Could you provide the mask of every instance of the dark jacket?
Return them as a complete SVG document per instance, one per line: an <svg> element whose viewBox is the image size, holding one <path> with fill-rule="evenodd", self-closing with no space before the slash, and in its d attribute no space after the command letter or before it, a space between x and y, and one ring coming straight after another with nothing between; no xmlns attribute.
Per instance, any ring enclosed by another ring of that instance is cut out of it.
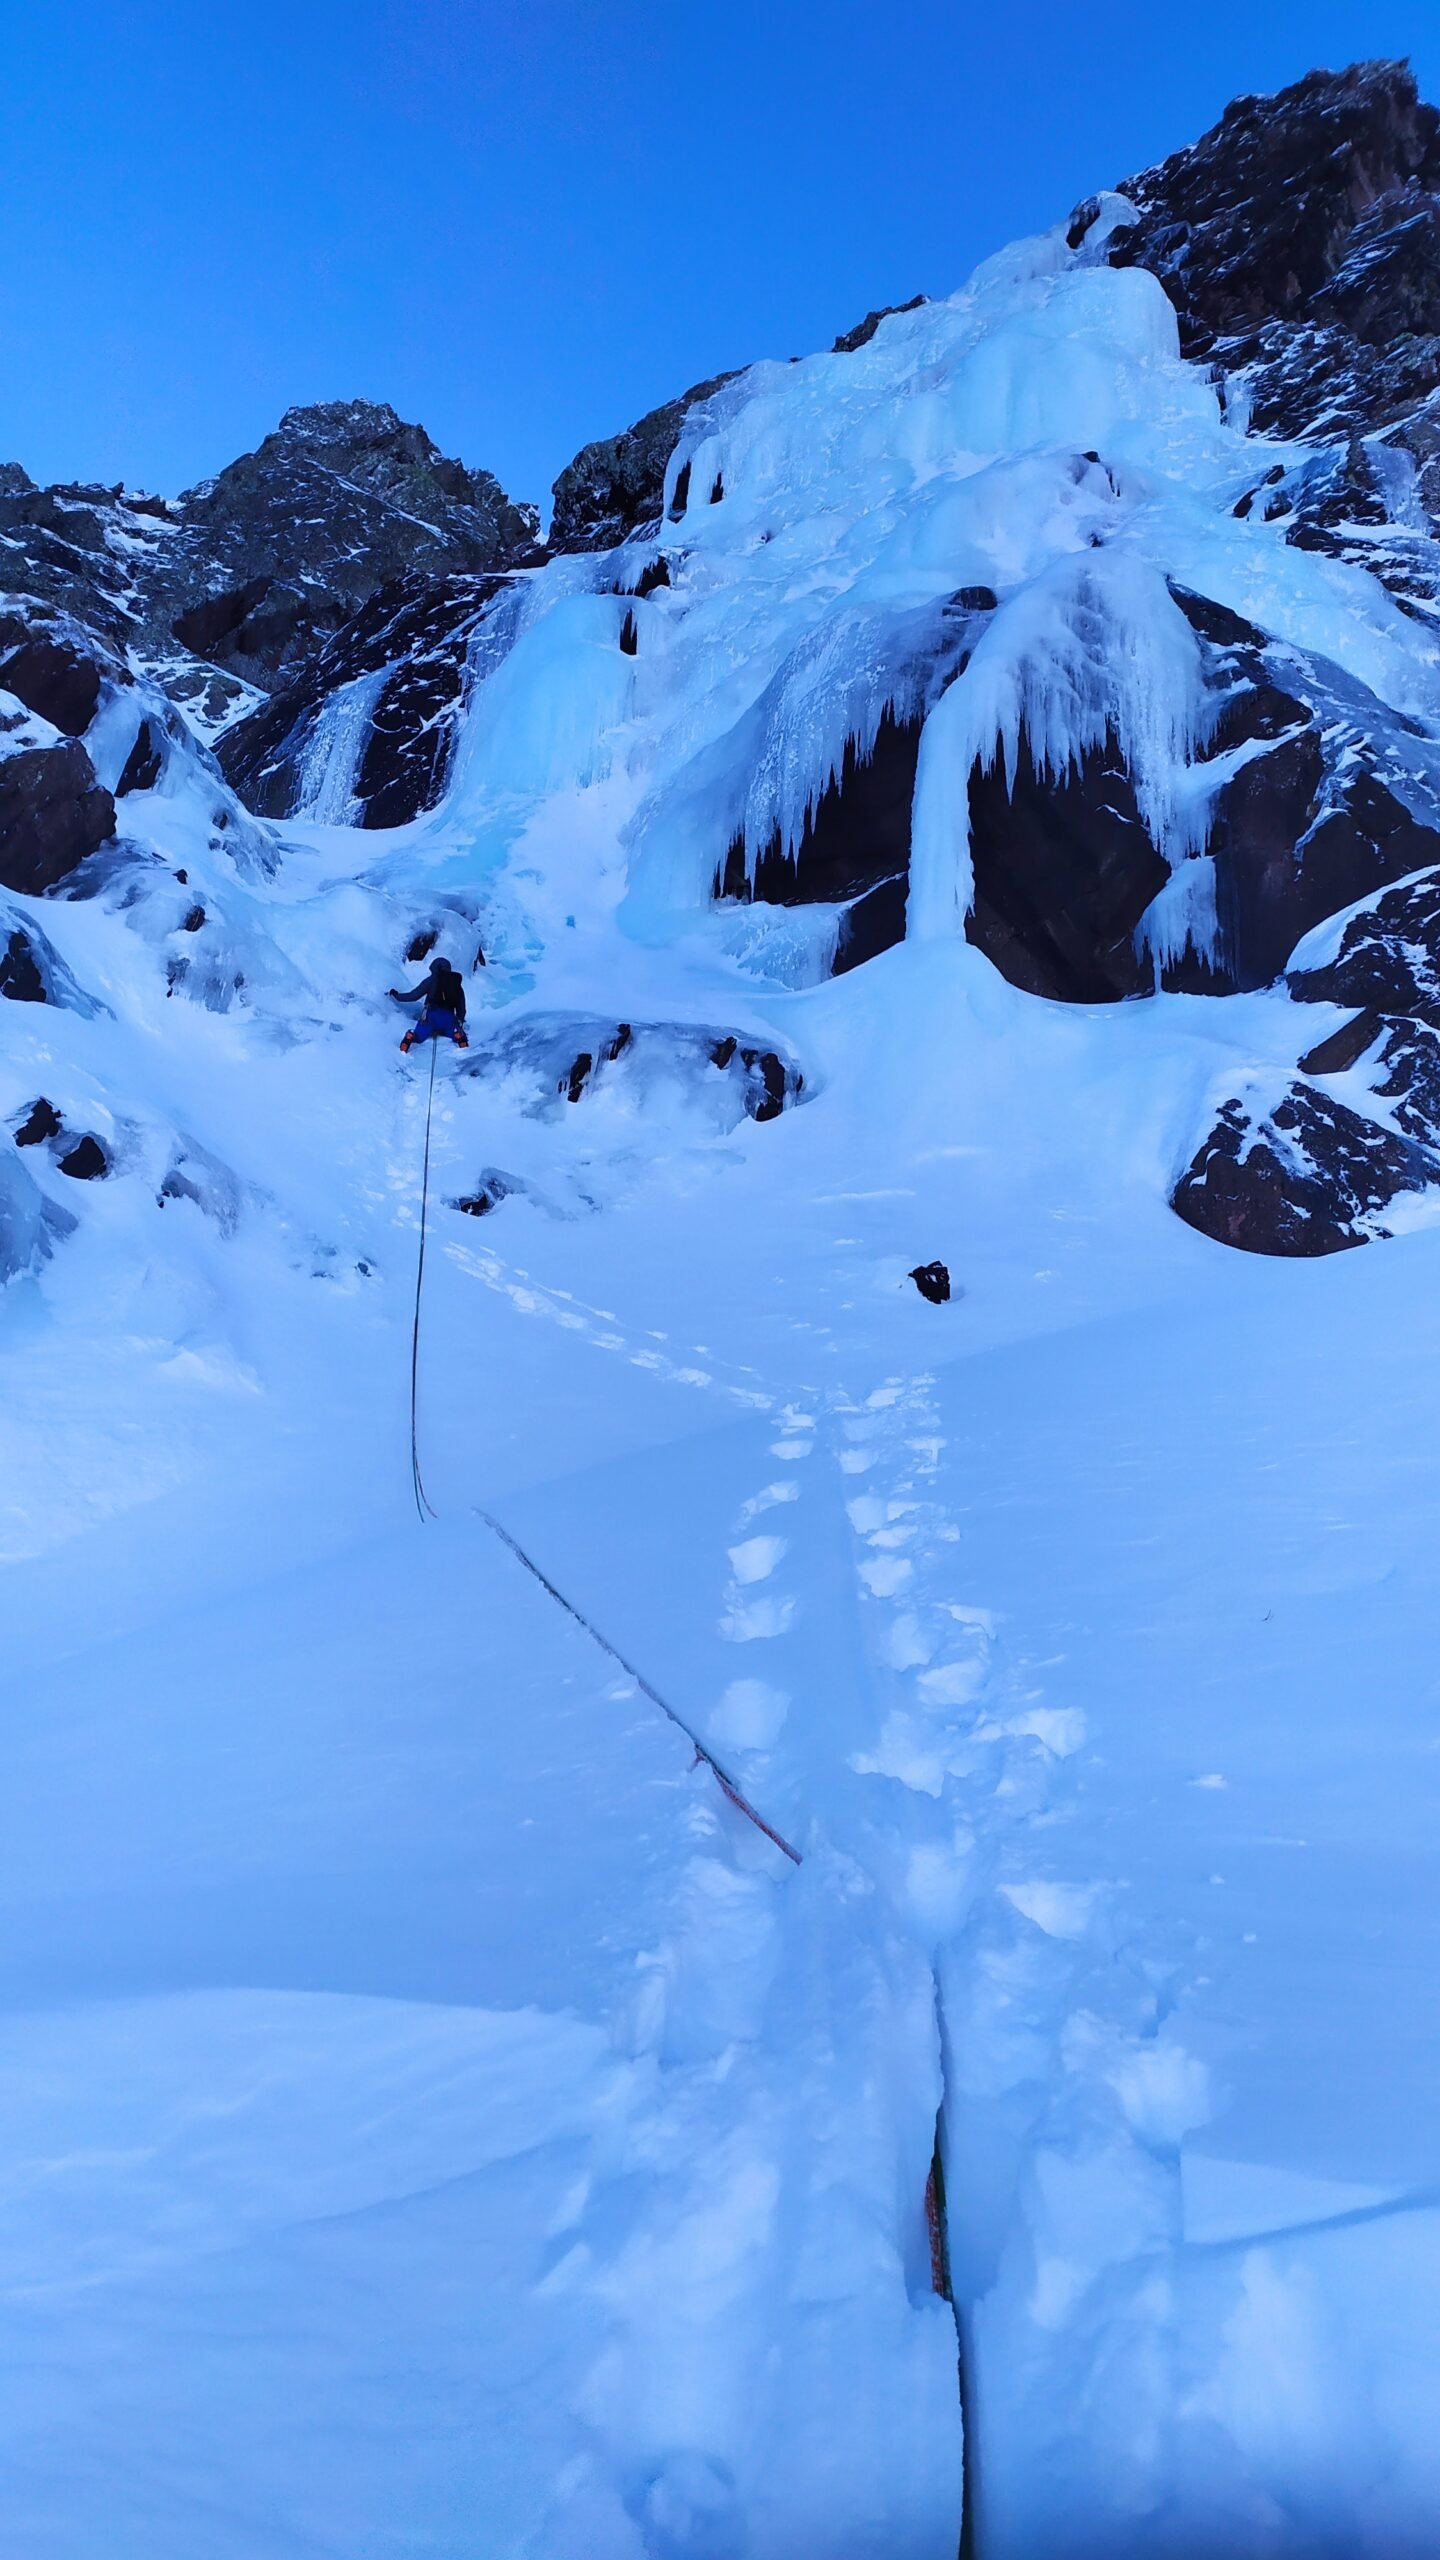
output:
<svg viewBox="0 0 1440 2560"><path fill-rule="evenodd" d="M413 991L393 991L398 1001L409 1003L423 1001L426 1011L437 1010L452 1014L458 1024L466 1019L466 1000L463 982L457 970L445 960L436 960L431 966L424 981Z"/></svg>

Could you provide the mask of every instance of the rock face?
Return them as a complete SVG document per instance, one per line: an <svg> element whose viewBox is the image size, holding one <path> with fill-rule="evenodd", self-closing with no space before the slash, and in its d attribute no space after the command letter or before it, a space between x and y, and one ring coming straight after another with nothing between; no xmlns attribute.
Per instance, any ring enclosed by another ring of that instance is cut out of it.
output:
<svg viewBox="0 0 1440 2560"><path fill-rule="evenodd" d="M1338 937L1333 956L1296 967L1289 977L1291 992L1303 1001L1369 1008L1379 1016L1404 1015L1440 1028L1440 874L1432 873L1391 890L1348 919Z"/></svg>
<svg viewBox="0 0 1440 2560"><path fill-rule="evenodd" d="M1305 1050L1298 1073L1275 1102L1250 1096L1230 1100L1175 1190L1172 1203L1187 1222L1222 1242L1274 1254L1323 1254L1385 1235L1397 1200L1440 1183L1440 869L1375 896L1336 933L1333 951L1291 971L1287 984L1298 1004L1354 1006L1350 1019ZM1344 1098L1314 1080L1344 1076Z"/></svg>
<svg viewBox="0 0 1440 2560"><path fill-rule="evenodd" d="M1038 772L1023 740L1012 791L1001 768L972 776L969 798L975 895L966 933L1012 983L1033 994L1088 1004L1148 993L1155 987L1155 966L1137 942L1142 919L1171 876L1139 814L1128 774L1112 740L1061 781Z"/></svg>
<svg viewBox="0 0 1440 2560"><path fill-rule="evenodd" d="M1208 601L1175 590L1177 599L1203 640L1209 683L1221 707L1201 760L1212 767L1240 751L1244 759L1214 797L1208 853L1215 870L1218 931L1213 983L1240 992L1278 979L1298 941L1326 917L1440 858L1440 761L1424 731L1336 670L1268 637ZM1206 983L1181 968L1163 973L1163 983L1208 992Z"/></svg>
<svg viewBox="0 0 1440 2560"><path fill-rule="evenodd" d="M1380 61L1312 75L1272 98L1238 98L1200 143L1121 185L1141 218L1109 251L1114 264L1143 264L1159 277L1178 310L1185 352L1212 362L1255 430L1317 441L1318 449L1249 502L1287 520L1287 538L1357 561L1384 576L1402 601L1426 603L1440 593L1434 534L1440 523L1440 419L1431 396L1440 388L1440 112L1419 100L1408 64ZM1355 527L1386 528L1378 543Z"/></svg>
<svg viewBox="0 0 1440 2560"><path fill-rule="evenodd" d="M966 934L1015 986L1052 1000L1099 1004L1166 990L1211 994L1252 990L1279 979L1296 944L1314 925L1386 884L1440 861L1440 754L1419 729L1359 686L1209 600L1177 588L1171 591L1197 636L1210 712L1197 770L1214 774L1201 896L1187 930L1166 921L1163 903L1172 872L1150 835L1114 737L1061 778L1038 769L1022 735L1014 775L975 768L968 792L974 889ZM831 904L841 909L836 971L855 966L904 937L914 788L923 719L885 714L869 758L847 745L840 767L808 810L799 844L787 857L777 836L756 849L737 836L715 881L717 896L782 905ZM967 591L953 600L957 621L995 609L994 596ZM964 651L948 666L937 664L936 695L965 663Z"/></svg>
<svg viewBox="0 0 1440 2560"><path fill-rule="evenodd" d="M1433 274L1418 303L1401 282L1405 261L1429 255L1421 244L1407 247L1403 237L1418 217L1429 233L1440 176L1440 112L1420 102L1408 64L1380 61L1356 64L1337 74L1317 72L1276 95L1237 97L1211 132L1162 164L1119 185L1143 218L1117 255L1120 263L1143 263L1164 280L1195 342L1206 353L1221 338L1236 344L1271 320L1343 319L1358 337L1379 345L1403 329L1440 329L1440 274Z"/></svg>
<svg viewBox="0 0 1440 2560"><path fill-rule="evenodd" d="M133 497L118 487L71 483L39 488L19 464L0 465L0 538L6 586L18 595L67 609L112 643L122 642L140 608L139 564L160 551L173 527L172 512L164 501Z"/></svg>
<svg viewBox="0 0 1440 2560"><path fill-rule="evenodd" d="M435 581L417 573L380 588L262 708L227 731L218 748L222 768L249 807L265 817L284 817L306 807L329 818L370 827L399 826L437 802L448 775L470 657L480 625L509 582L500 576L453 575Z"/></svg>
<svg viewBox="0 0 1440 2560"><path fill-rule="evenodd" d="M0 613L0 683L33 713L67 736L81 737L96 715L106 674L125 682L129 677L106 652L105 659L69 617L57 617L52 623L14 610Z"/></svg>
<svg viewBox="0 0 1440 2560"><path fill-rule="evenodd" d="M115 806L111 793L98 784L89 755L78 741L68 739L54 745L24 746L6 756L4 735L0 733L0 886L25 894L40 895L54 888L114 832Z"/></svg>
<svg viewBox="0 0 1440 2560"><path fill-rule="evenodd" d="M1173 1205L1184 1221L1218 1241L1268 1255L1312 1257L1346 1249L1391 1232L1382 1220L1400 1193L1421 1191L1440 1178L1440 1157L1297 1079L1273 1106L1257 1114L1237 1100L1229 1103L1173 1193Z"/></svg>
<svg viewBox="0 0 1440 2560"><path fill-rule="evenodd" d="M788 858L777 834L758 850L748 869L744 837L733 840L715 887L719 897L789 906L827 903L842 908L835 971L850 969L903 939L910 850L910 821L921 726L919 718L898 722L889 711L882 718L871 755L865 758L847 741L841 768L807 811L800 843Z"/></svg>
<svg viewBox="0 0 1440 2560"><path fill-rule="evenodd" d="M213 732L275 685L295 686L323 647L377 593L401 580L433 581L497 571L538 556L536 510L511 501L492 475L444 456L420 426L407 424L386 404L345 400L292 409L258 448L174 502L80 483L39 489L19 465L0 466L0 534L7 581L24 598L63 607L86 629L156 671L202 732Z"/></svg>
<svg viewBox="0 0 1440 2560"><path fill-rule="evenodd" d="M1300 1064L1311 1075L1339 1074L1365 1063L1365 1080L1397 1129L1440 1156L1440 871L1433 871L1384 893L1346 921L1333 957L1290 971L1289 990L1301 1002L1359 1006L1349 1022L1309 1051Z"/></svg>
<svg viewBox="0 0 1440 2560"><path fill-rule="evenodd" d="M534 509L513 504L490 472L473 471L441 454L423 428L403 423L389 405L350 400L292 409L263 444L179 501L177 539L164 566L150 573L156 612L167 611L170 630L185 646L266 687L289 672L372 596L401 576L493 571L534 554L538 526Z"/></svg>
<svg viewBox="0 0 1440 2560"><path fill-rule="evenodd" d="M585 445L554 483L550 547L557 551L589 551L612 547L646 524L660 519L666 470L689 408L710 396L736 376L731 372L711 378L652 411L620 434Z"/></svg>

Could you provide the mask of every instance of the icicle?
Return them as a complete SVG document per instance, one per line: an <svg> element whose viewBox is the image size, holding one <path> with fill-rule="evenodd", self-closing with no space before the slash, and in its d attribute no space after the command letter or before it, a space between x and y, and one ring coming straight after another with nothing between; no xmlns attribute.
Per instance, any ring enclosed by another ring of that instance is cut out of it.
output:
<svg viewBox="0 0 1440 2560"><path fill-rule="evenodd" d="M1119 545L1061 559L1029 582L986 626L967 669L930 714L922 739L915 800L908 930L913 938L932 939L962 933L973 895L968 807L970 775L1001 762L1013 790L1023 737L1038 773L1060 781L1112 735L1133 783L1140 814L1160 853L1174 865L1203 850L1208 830L1208 800L1187 787L1188 768L1213 719L1198 641L1157 569Z"/></svg>
<svg viewBox="0 0 1440 2560"><path fill-rule="evenodd" d="M899 724L914 718L948 681L960 654L965 626L935 609L899 614L853 607L806 636L772 683L763 705L763 744L749 772L743 814L747 875L753 879L758 854L778 835L784 856L793 857L809 819L827 787L840 776L848 746L862 762L870 757L887 711Z"/></svg>
<svg viewBox="0 0 1440 2560"><path fill-rule="evenodd" d="M1214 963L1218 957L1219 931L1214 857L1200 853L1180 862L1141 919L1134 936L1135 948L1154 961L1157 990L1167 965L1182 960L1189 951L1202 961Z"/></svg>

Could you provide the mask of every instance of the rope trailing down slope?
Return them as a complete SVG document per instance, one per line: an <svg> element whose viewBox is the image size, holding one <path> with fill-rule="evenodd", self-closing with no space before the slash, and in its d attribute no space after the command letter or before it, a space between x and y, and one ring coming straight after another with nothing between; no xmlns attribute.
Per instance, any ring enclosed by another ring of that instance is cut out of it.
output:
<svg viewBox="0 0 1440 2560"><path fill-rule="evenodd" d="M693 1730L650 1683L549 1578L512 1535L489 1513L481 1509L477 1514L556 1603L591 1637L691 1744L697 1761L708 1768L728 1800L796 1866L802 1863L801 1855L753 1806L730 1775Z"/></svg>
<svg viewBox="0 0 1440 2560"><path fill-rule="evenodd" d="M437 1516L425 1490L419 1461L417 1410L421 1299L425 1264L432 1118L437 1044L433 1037L430 1042L430 1070L427 1094L420 1230L412 1327L412 1349L410 1383L410 1428L413 1490L418 1515L422 1523Z"/></svg>
<svg viewBox="0 0 1440 2560"><path fill-rule="evenodd" d="M697 1760L709 1769L729 1801L796 1866L802 1862L799 1852L758 1812L722 1764L661 1695L557 1587L497 1519L483 1509L477 1514L548 1594L624 1671L640 1690L690 1742ZM420 1228L413 1315L410 1384L410 1423L412 1482L417 1514L422 1523L438 1518L424 1485L418 1450L418 1373L421 1313L428 1219L428 1199L436 1046L432 1039L427 1097Z"/></svg>

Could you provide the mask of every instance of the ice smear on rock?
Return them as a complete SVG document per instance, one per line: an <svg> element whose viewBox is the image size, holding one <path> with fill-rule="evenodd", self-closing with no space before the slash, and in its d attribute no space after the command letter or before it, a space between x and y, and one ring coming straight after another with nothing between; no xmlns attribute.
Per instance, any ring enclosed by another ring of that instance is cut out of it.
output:
<svg viewBox="0 0 1440 2560"><path fill-rule="evenodd" d="M383 669L352 680L329 696L305 740L297 771L297 806L299 814L324 823L345 825L354 823L358 813L357 784L375 705L388 671Z"/></svg>

